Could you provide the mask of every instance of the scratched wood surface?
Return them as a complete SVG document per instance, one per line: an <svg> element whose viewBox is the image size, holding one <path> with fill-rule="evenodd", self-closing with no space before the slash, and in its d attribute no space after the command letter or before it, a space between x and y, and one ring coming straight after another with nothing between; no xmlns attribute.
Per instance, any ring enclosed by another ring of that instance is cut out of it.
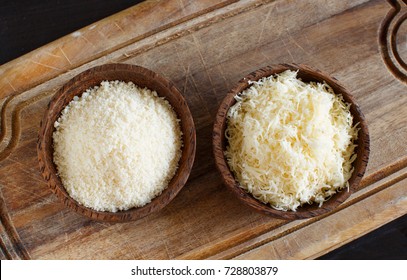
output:
<svg viewBox="0 0 407 280"><path fill-rule="evenodd" d="M378 33L381 23L389 11L406 12L405 1L364 0L328 1L279 0L207 1L170 1L146 2L75 32L7 64L0 66L0 107L1 111L0 158L0 259L171 259L232 258L245 259L266 258L292 259L315 258L348 242L398 217L407 213L407 88L402 79L386 67L386 53L379 46ZM109 62L120 62L140 65L155 71L172 80L183 94L191 110L197 130L197 152L190 179L175 199L161 211L134 222L116 224L92 221L65 208L51 192L39 172L36 150L36 141L41 117L52 95L69 79L88 68ZM264 216L244 207L223 186L213 161L211 143L213 120L219 103L233 84L248 73L266 65L286 62L305 63L330 73L348 87L355 97L366 117L369 126L371 141L371 151L368 169L358 191L334 212L312 219L290 222ZM397 52L402 59L407 57L407 36L400 36L397 32Z"/></svg>

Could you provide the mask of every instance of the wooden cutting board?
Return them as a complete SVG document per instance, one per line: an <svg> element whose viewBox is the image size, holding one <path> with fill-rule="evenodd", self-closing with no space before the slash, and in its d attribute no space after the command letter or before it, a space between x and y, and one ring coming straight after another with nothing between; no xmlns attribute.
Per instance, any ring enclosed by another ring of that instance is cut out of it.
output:
<svg viewBox="0 0 407 280"><path fill-rule="evenodd" d="M145 2L66 36L0 67L0 107L1 113L0 156L0 238L0 259L38 259L242 259L299 259L316 258L394 219L407 213L407 66L406 5L402 0L361 0L327 1L282 0L204 1L171 0ZM40 174L37 161L36 143L40 120L51 97L67 80L90 67L112 62L137 64L158 72L173 81L186 98L192 112L197 130L197 155L189 181L175 199L161 211L134 222L113 224L89 220L65 208L50 191ZM213 120L220 102L229 89L243 76L263 66L286 62L304 63L332 74L350 89L367 118L371 136L371 154L368 169L359 190L336 211L317 218L288 222L261 215L243 206L223 187L212 157L211 142Z"/></svg>

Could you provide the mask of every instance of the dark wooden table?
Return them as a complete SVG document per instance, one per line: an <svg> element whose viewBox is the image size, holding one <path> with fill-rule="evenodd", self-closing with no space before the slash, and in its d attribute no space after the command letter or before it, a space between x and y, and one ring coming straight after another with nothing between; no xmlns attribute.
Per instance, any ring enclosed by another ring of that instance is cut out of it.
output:
<svg viewBox="0 0 407 280"><path fill-rule="evenodd" d="M91 0L87 1L52 1L48 0L39 2L38 1L0 1L0 65L9 61L78 29L140 2L128 0L106 1ZM407 216L404 216L348 244L319 258L321 259L407 259Z"/></svg>

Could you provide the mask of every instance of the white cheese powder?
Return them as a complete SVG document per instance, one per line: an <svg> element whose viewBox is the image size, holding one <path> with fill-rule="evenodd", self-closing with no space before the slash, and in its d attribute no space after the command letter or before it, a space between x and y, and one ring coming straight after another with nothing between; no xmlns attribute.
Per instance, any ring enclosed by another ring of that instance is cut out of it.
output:
<svg viewBox="0 0 407 280"><path fill-rule="evenodd" d="M177 170L179 160L181 156L182 136L179 120L167 100L157 97L157 93L146 88L141 88L130 82L110 81L103 81L100 86L89 89L79 97L75 97L63 110L59 119L54 123L55 129L53 134L54 148L54 160L60 177L65 188L71 197L81 204L98 211L107 211L114 212L131 208L144 206L165 189Z"/></svg>
<svg viewBox="0 0 407 280"><path fill-rule="evenodd" d="M348 186L348 181L352 174L352 163L356 157L353 141L357 139L358 128L352 124L353 119L349 110L350 104L345 103L340 95L336 95L326 83L305 83L296 78L297 73L293 71L286 71L278 75L267 77L255 82L251 82L251 86L236 97L237 103L228 110L226 136L229 144L225 154L229 165L242 187L259 200L277 209L286 211L290 210L294 211L301 205L314 202L320 205L332 195Z"/></svg>

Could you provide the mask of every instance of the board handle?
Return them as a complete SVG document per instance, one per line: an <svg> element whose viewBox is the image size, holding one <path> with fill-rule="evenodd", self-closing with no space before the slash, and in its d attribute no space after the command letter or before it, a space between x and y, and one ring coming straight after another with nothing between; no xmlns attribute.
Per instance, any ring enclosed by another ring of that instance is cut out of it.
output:
<svg viewBox="0 0 407 280"><path fill-rule="evenodd" d="M383 60L389 71L398 79L402 82L407 85L407 64L399 54L397 43L397 38L400 27L407 19L407 0L387 0L392 7L392 8L386 15L381 24L379 28L379 36L378 41Z"/></svg>

